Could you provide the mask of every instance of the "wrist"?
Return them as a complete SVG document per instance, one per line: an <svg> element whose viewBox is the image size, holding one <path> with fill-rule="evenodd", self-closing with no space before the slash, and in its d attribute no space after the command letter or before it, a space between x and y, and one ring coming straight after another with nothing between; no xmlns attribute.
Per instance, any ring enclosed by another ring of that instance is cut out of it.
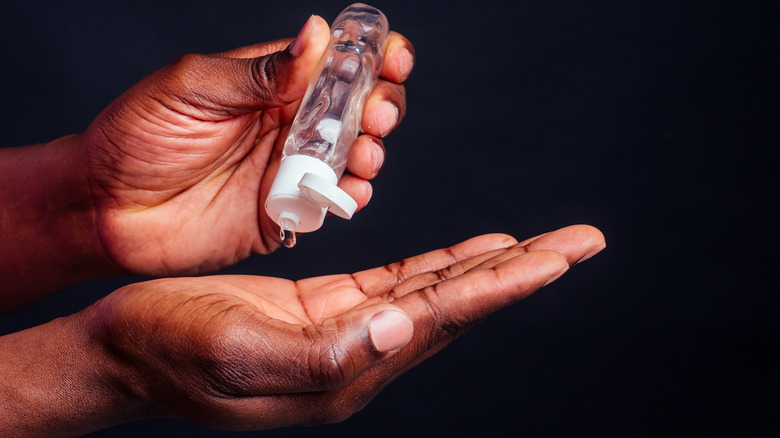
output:
<svg viewBox="0 0 780 438"><path fill-rule="evenodd" d="M80 157L79 148L80 135L70 135L45 144L2 150L0 158L0 241L3 252L0 256L0 272L4 280L0 288L0 312L20 307L62 288L88 280L110 275L118 271L105 254L96 231L94 203L90 194L87 167Z"/></svg>
<svg viewBox="0 0 780 438"><path fill-rule="evenodd" d="M96 333L101 328L93 306L74 315L57 319L46 324L0 338L0 351L4 351L3 360L0 364L0 400L0 429L5 437L40 436L76 436L145 417L149 407L133 395L128 376L107 350Z"/></svg>

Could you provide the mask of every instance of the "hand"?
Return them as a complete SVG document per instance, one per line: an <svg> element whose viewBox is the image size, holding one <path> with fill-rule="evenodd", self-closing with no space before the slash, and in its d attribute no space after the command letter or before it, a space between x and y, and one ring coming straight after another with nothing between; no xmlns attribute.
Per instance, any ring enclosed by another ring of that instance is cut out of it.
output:
<svg viewBox="0 0 780 438"><path fill-rule="evenodd" d="M211 427L234 429L265 429L279 426L341 421L360 409L394 378L436 352L484 317L525 297L562 275L573 264L593 255L605 247L602 234L590 226L573 226L519 243L507 235L484 235L445 249L417 256L392 265L349 275L335 275L298 281L248 276L222 276L157 280L129 285L94 305L94 336L112 356L114 365L99 368L116 372L107 381L123 381L137 404L155 407L154 414L182 416Z"/></svg>
<svg viewBox="0 0 780 438"><path fill-rule="evenodd" d="M280 150L309 79L329 39L329 27L320 17L312 16L294 41L282 40L238 49L210 56L188 55L149 76L116 100L82 134L66 136L43 145L0 149L0 279L0 313L16 309L65 287L97 278L129 274L161 276L195 274L213 271L257 253L267 253L279 247L278 228L266 216L263 205L279 163ZM413 48L403 36L390 32L380 79L367 102L362 122L362 134L353 144L341 185L363 208L371 196L370 180L379 172L385 158L382 138L398 124L405 112L405 93L402 81L412 72Z"/></svg>
<svg viewBox="0 0 780 438"><path fill-rule="evenodd" d="M134 274L159 276L197 274L214 271L257 253L269 253L279 246L278 227L265 215L264 201L276 172L284 140L313 71L329 40L329 28L321 17L311 16L294 42L281 40L207 56L188 55L148 77L120 97L98 117L80 139L81 152L89 172L88 180L96 208L97 232L106 253L121 270ZM379 172L385 156L382 140L398 123L405 113L405 92L401 83L410 74L413 62L413 47L398 33L390 33L381 78L366 104L362 125L363 134L353 143L348 162L348 172L338 184L356 200L361 209L371 198L370 180Z"/></svg>
<svg viewBox="0 0 780 438"><path fill-rule="evenodd" d="M128 421L158 416L181 416L211 427L230 429L265 429L279 426L340 421L359 410L396 377L438 351L486 316L523 298L562 275L571 266L594 255L605 247L602 234L590 226L573 226L518 243L507 235L487 235L383 267L348 275L319 277L293 282L281 279L246 276L221 276L156 280L123 287L80 313L0 338L0 351L6 352L0 365L0 431L10 438L28 436L75 436Z"/></svg>

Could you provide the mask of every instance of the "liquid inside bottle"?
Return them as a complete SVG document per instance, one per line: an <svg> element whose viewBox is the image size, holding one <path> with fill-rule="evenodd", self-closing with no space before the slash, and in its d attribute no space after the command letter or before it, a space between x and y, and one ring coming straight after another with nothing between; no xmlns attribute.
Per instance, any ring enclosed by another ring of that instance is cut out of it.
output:
<svg viewBox="0 0 780 438"><path fill-rule="evenodd" d="M382 65L382 49L388 33L387 20L379 10L366 5L356 4L346 9L333 24L331 39L328 49L319 66L317 79L308 90L291 129L283 152L284 156L299 154L314 157L328 164L339 178L344 171L350 146L359 133L361 116L367 98Z"/></svg>
<svg viewBox="0 0 780 438"><path fill-rule="evenodd" d="M383 54L389 31L387 19L380 10L357 2L342 11L331 26L331 38L304 96L283 148L281 162L265 203L267 215L281 227L280 238L285 247L295 246L296 233L311 232L320 228L327 212L349 220L357 209L357 203L337 185L345 169L350 147L360 133L361 118L366 101L381 70Z"/></svg>

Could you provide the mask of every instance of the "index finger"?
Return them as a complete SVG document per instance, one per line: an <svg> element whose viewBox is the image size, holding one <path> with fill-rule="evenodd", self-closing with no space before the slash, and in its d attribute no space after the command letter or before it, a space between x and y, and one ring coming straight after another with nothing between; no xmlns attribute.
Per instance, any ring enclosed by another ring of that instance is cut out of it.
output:
<svg viewBox="0 0 780 438"><path fill-rule="evenodd" d="M448 248L440 249L416 256L385 266L371 269L353 274L353 278L368 298L389 292L394 287L407 279L423 273L442 269L459 262L493 250L507 248L517 243L513 237L503 234L488 234L472 238Z"/></svg>

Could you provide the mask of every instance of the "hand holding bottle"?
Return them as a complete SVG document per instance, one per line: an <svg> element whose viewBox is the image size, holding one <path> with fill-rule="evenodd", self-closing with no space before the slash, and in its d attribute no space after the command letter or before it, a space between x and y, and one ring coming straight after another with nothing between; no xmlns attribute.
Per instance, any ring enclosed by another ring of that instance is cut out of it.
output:
<svg viewBox="0 0 780 438"><path fill-rule="evenodd" d="M0 236L4 254L0 294L15 294L4 301L1 309L12 309L66 286L100 277L125 274L161 276L203 274L243 260L252 253L269 253L280 246L279 229L268 217L262 205L276 173L286 135L312 74L329 41L329 27L321 17L311 16L294 41L288 39L259 44L212 55L187 55L143 79L104 110L83 134L67 136L47 144L0 151L0 185L7 189L0 197L4 227ZM393 130L406 113L404 82L412 70L414 50L402 35L391 32L384 50L385 61L378 82L365 105L361 130L348 155L347 172L338 185L363 207L371 198L370 180L380 171L384 158L383 137Z"/></svg>
<svg viewBox="0 0 780 438"><path fill-rule="evenodd" d="M276 170L287 131L319 59L329 40L329 27L320 17L312 16L290 47L288 41L278 41L207 57L189 55L146 79L106 110L84 135L83 145L94 181L94 192L99 206L98 225L108 252L119 265L132 272L159 275L202 273L223 267L255 253L267 253L279 247L279 233L263 211L262 204ZM410 74L412 47L401 35L393 34L387 48L387 62L381 82L365 106L364 136L356 141L349 169L352 175L340 184L363 207L372 193L367 181L379 171L384 155L381 139L397 124L405 109L403 85L398 84Z"/></svg>

